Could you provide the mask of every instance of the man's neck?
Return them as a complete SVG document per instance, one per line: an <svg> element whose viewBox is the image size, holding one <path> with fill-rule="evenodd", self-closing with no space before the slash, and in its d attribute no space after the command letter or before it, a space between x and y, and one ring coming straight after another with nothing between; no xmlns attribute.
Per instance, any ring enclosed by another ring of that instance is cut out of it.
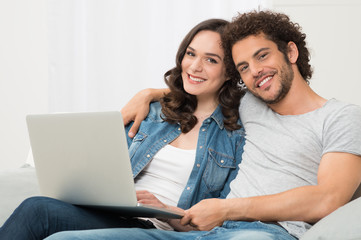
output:
<svg viewBox="0 0 361 240"><path fill-rule="evenodd" d="M292 86L290 90L284 98L279 102L275 104L267 104L271 109L281 115L298 115L307 113L315 110L321 107L325 104L327 100L323 98L313 91L303 78L297 75L293 81Z"/></svg>

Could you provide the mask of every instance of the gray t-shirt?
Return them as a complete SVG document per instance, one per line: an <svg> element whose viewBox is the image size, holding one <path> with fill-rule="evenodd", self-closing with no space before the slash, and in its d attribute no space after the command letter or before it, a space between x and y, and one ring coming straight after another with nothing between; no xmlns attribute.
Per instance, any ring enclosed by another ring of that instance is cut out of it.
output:
<svg viewBox="0 0 361 240"><path fill-rule="evenodd" d="M316 185L318 169L322 156L329 152L343 152L361 155L361 108L355 105L343 103L334 99L329 100L319 109L300 115L280 115L271 110L267 105L248 92L241 101L240 110L240 116L246 132L246 142L238 175L230 184L231 190L227 198L248 197L273 194L306 185ZM280 223L291 234L300 238L311 225L303 222L289 221Z"/></svg>

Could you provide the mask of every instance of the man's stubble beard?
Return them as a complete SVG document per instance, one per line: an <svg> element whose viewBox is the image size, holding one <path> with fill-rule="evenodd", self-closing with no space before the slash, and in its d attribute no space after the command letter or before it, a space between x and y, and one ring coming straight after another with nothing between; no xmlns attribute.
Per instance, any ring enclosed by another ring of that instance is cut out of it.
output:
<svg viewBox="0 0 361 240"><path fill-rule="evenodd" d="M273 98L271 99L266 99L261 96L254 91L250 90L251 93L258 98L267 104L274 104L278 103L286 96L290 89L291 88L294 76L294 72L292 68L290 63L287 63L281 70L279 75L280 79L280 86L277 92Z"/></svg>

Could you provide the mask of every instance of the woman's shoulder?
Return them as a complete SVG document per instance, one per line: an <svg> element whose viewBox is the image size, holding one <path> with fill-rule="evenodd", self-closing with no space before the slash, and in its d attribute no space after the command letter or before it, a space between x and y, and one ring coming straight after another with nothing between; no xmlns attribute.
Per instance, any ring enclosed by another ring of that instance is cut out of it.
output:
<svg viewBox="0 0 361 240"><path fill-rule="evenodd" d="M150 105L150 107L149 112L147 117L153 120L158 121L162 121L162 108L160 102L152 102Z"/></svg>
<svg viewBox="0 0 361 240"><path fill-rule="evenodd" d="M240 127L239 129L231 130L224 129L227 133L228 137L233 141L239 142L237 141L243 141L245 137L246 133L243 125L240 119L238 119L237 123Z"/></svg>
<svg viewBox="0 0 361 240"><path fill-rule="evenodd" d="M227 130L229 134L233 137L244 137L246 133L245 134L245 130L241 122L239 121L238 123L241 127L239 129L233 130Z"/></svg>
<svg viewBox="0 0 361 240"><path fill-rule="evenodd" d="M222 112L222 110L221 106L218 106L213 115L213 119L221 126L220 129L221 131L225 131L229 137L234 136L239 136L239 135L243 136L245 135L245 131L242 123L240 119L238 117L237 122L237 124L241 127L238 129L231 130L226 128L224 124L224 120L225 118Z"/></svg>

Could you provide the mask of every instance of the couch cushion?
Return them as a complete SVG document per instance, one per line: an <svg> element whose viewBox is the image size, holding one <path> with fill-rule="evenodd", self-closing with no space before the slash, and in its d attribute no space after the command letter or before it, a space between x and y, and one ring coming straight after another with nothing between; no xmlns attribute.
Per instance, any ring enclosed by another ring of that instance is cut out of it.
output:
<svg viewBox="0 0 361 240"><path fill-rule="evenodd" d="M337 240L352 240L361 239L361 229L360 225L361 219L361 198L357 198L359 199L354 200L342 207L341 207L329 215L322 219L311 228L300 240L314 240L318 239Z"/></svg>
<svg viewBox="0 0 361 240"><path fill-rule="evenodd" d="M39 189L36 176L35 170L33 167L26 166L16 169L6 170L0 171L0 226L2 226L5 221L19 204L25 199L31 196L39 195Z"/></svg>

